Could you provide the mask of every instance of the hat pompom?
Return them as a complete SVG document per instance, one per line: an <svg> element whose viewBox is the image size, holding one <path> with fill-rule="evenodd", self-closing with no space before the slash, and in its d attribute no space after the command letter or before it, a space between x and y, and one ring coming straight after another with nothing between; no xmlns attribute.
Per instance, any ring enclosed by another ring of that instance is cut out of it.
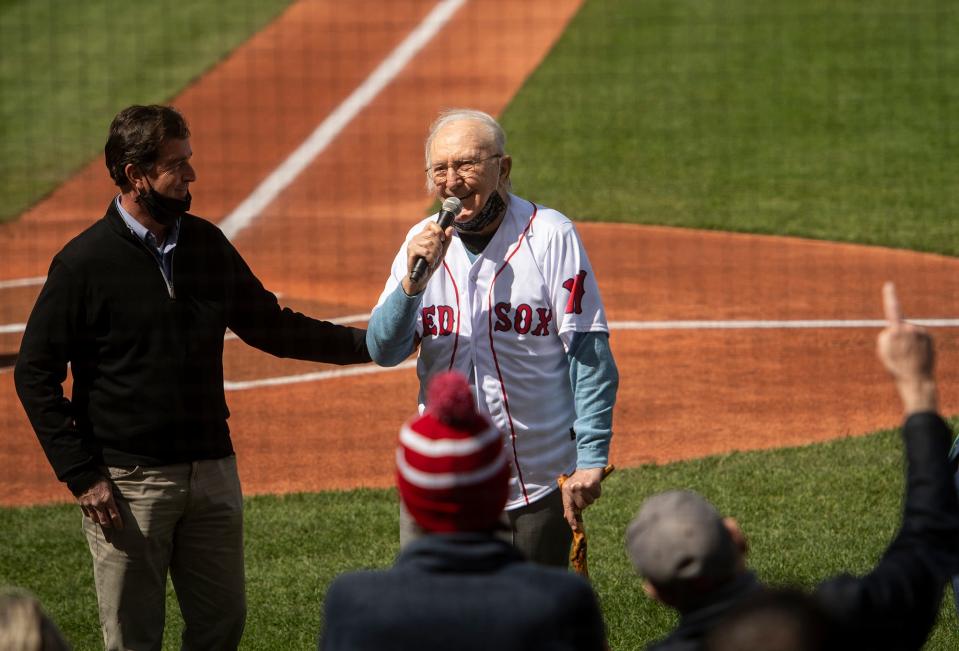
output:
<svg viewBox="0 0 959 651"><path fill-rule="evenodd" d="M475 408L473 396L466 379L462 374L452 371L448 371L436 375L430 383L428 390L426 411L443 423L455 427L461 427L471 424L479 417Z"/></svg>
<svg viewBox="0 0 959 651"><path fill-rule="evenodd" d="M467 379L456 371L437 374L429 385L427 405L424 413L404 424L400 432L396 457L398 489L402 500L411 516L425 530L430 532L489 531L496 527L508 496L510 476L510 468L502 435L487 418L478 412Z"/></svg>

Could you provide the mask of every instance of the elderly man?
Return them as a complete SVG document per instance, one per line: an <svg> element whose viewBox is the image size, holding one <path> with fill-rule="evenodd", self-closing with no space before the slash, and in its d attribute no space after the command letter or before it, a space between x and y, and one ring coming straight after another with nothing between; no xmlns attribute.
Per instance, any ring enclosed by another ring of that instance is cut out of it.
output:
<svg viewBox="0 0 959 651"><path fill-rule="evenodd" d="M16 389L55 473L75 495L85 516L83 526L93 559L100 616L106 649L159 649L162 643L167 575L169 570L184 619L183 649L229 649L238 646L245 620L242 497L227 420L222 361L224 334L227 326L246 343L277 356L344 364L369 361L364 331L319 321L280 307L275 296L265 289L221 231L212 224L190 214L190 185L195 181L188 125L173 107L131 106L114 117L105 147L106 165L120 192L108 205L105 216L71 241L54 258L24 333L15 373ZM72 400L64 396L63 386L69 364L73 377Z"/></svg>
<svg viewBox="0 0 959 651"><path fill-rule="evenodd" d="M690 491L670 491L650 497L626 530L626 547L648 594L680 612L680 625L666 638L648 647L660 651L692 651L704 648L706 637L716 630L715 648L756 648L747 644L719 645L773 625L782 636L795 629L797 636L783 644L807 644L802 635L815 633L824 649L920 649L935 622L946 578L956 569L959 552L959 508L947 456L952 433L938 414L931 339L925 331L903 321L893 287L887 283L883 294L888 325L878 338L878 357L894 379L906 416L902 431L907 460L905 503L900 530L874 569L862 578L840 575L820 584L808 601L763 594L763 587L746 567L746 542L734 519L724 518L703 497ZM807 624L788 629L782 622L816 622L816 632ZM730 615L737 618L728 629L722 622ZM748 606L750 612L745 619L738 610ZM771 637L763 638L771 649Z"/></svg>
<svg viewBox="0 0 959 651"><path fill-rule="evenodd" d="M429 218L412 227L393 262L392 271L370 320L367 341L373 360L384 366L397 365L419 346L420 410L423 406L426 384L435 373L455 368L468 377L481 409L504 434L512 472L505 513L513 542L530 560L565 567L573 531L579 526L579 513L599 496L603 468L607 464L618 375L609 346L606 318L594 273L572 222L560 213L509 193L512 159L506 152L504 131L492 117L479 111L459 109L444 112L433 124L426 141L426 178L428 187L440 201L455 197L464 207L446 230ZM414 522L401 509L401 542L403 546L419 534ZM428 270L420 277L411 274L418 260L426 260ZM559 490L556 481L560 474L572 474Z"/></svg>

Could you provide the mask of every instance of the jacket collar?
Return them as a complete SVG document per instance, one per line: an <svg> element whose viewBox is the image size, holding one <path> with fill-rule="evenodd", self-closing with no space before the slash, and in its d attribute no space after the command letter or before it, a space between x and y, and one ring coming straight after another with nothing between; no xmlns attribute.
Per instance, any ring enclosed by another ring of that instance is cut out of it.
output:
<svg viewBox="0 0 959 651"><path fill-rule="evenodd" d="M135 235L131 233L120 213L117 206L117 197L113 197L108 206L104 218L113 231L123 236L135 239Z"/></svg>
<svg viewBox="0 0 959 651"><path fill-rule="evenodd" d="M448 533L446 534L428 534L408 545L399 555L395 564L395 568L427 572L440 572L455 571L480 573L493 571L508 564L525 561L519 551L509 544L496 538L491 533Z"/></svg>
<svg viewBox="0 0 959 651"><path fill-rule="evenodd" d="M136 235L132 233L121 215L117 206L117 198L115 195L111 200L107 208L104 218L112 230L124 237L128 237L134 240L138 239ZM179 227L181 231L185 224L192 215L185 213L180 219L180 223Z"/></svg>
<svg viewBox="0 0 959 651"><path fill-rule="evenodd" d="M754 572L746 571L714 592L707 601L692 610L682 614L678 626L667 639L701 638L732 608L739 604L742 600L762 588L762 584L758 580Z"/></svg>

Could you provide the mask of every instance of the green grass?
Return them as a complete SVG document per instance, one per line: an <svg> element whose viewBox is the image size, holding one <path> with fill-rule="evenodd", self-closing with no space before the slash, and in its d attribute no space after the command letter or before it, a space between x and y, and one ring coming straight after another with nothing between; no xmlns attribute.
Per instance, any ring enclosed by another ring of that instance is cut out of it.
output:
<svg viewBox="0 0 959 651"><path fill-rule="evenodd" d="M959 254L959 127L959 5L938 0L802 1L709 0L593 0L586 3L550 55L510 105L503 118L514 157L514 185L521 193L583 220L618 221L801 236Z"/></svg>
<svg viewBox="0 0 959 651"><path fill-rule="evenodd" d="M886 432L812 446L764 452L738 453L675 464L619 470L604 484L604 497L587 513L592 577L604 611L613 649L634 649L664 634L675 622L673 614L645 598L622 547L625 526L646 496L667 488L688 487L705 494L722 512L737 516L751 544L750 562L761 578L771 583L810 586L842 570L861 574L871 568L894 533L900 517L903 461L898 433ZM243 649L312 649L321 626L322 598L329 583L340 571L390 566L398 548L396 492L360 489L349 492L254 497L246 500L246 534L249 613ZM80 515L76 507L65 505L0 510L0 531L5 542L0 548L0 584L15 584L33 590L77 648L94 648L100 643L89 559L79 526ZM943 602L941 620L927 649L959 649L959 635L950 595ZM167 648L175 648L182 625L172 593L168 594Z"/></svg>
<svg viewBox="0 0 959 651"><path fill-rule="evenodd" d="M100 0L0 0L0 145L0 222L11 219L58 185L81 166L101 153L111 119L123 106L167 101L282 11L292 0L197 0L173 3L169 2Z"/></svg>

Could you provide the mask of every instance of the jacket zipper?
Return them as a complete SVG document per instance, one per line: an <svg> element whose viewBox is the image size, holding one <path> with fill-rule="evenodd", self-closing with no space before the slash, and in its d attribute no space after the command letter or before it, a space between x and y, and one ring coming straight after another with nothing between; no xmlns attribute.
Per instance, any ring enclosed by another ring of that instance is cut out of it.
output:
<svg viewBox="0 0 959 651"><path fill-rule="evenodd" d="M169 298L175 300L176 298L175 291L172 279L167 279L162 266L162 256L158 258L158 256L151 251L149 246L134 234L134 238L147 252L156 264L168 293ZM171 277L172 275L172 256L171 258Z"/></svg>

